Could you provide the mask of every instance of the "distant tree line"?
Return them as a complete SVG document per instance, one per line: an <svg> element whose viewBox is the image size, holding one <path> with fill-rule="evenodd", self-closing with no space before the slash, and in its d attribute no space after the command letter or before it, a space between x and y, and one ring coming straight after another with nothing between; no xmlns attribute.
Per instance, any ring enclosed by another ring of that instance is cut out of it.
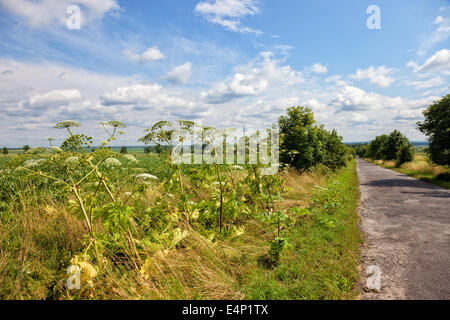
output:
<svg viewBox="0 0 450 320"><path fill-rule="evenodd" d="M392 160L396 162L396 166L399 167L404 163L412 161L414 156L414 153L412 145L407 137L397 130L393 130L389 135L385 134L378 136L368 144L357 147L356 154L361 157L370 158L376 160L383 160L390 161Z"/></svg>

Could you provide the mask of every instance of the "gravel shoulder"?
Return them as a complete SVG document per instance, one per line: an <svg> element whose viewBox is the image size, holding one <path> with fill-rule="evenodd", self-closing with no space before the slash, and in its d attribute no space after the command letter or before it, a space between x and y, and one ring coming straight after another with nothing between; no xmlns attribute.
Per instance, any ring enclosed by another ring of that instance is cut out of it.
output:
<svg viewBox="0 0 450 320"><path fill-rule="evenodd" d="M450 191L424 182L397 172L382 168L357 158L357 168L361 200L359 211L361 227L365 237L365 243L362 249L362 272L360 286L363 299L450 299ZM367 275L366 270L369 265L375 265L379 267L381 272L381 290L377 292L368 290L366 286Z"/></svg>

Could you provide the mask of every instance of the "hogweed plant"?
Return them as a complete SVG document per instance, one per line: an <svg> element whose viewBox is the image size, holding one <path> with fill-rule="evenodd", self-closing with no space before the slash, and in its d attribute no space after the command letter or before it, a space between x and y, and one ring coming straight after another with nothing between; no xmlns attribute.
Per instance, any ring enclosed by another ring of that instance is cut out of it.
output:
<svg viewBox="0 0 450 320"><path fill-rule="evenodd" d="M265 175L262 170L268 166L267 157L272 157L266 140L271 136L251 135L233 139L236 129L219 130L213 127L199 126L188 120L178 120L174 125L168 121L159 121L144 131L144 136L138 140L147 146L154 145L157 155L147 152L145 157L137 159L132 155L114 153L109 145L125 132L126 125L118 121L99 122L105 133L105 138L95 150L91 150L93 138L77 132L81 126L79 122L66 120L58 123L54 127L66 131L68 136L59 147L54 146L54 139L49 139L49 158L41 158L36 154L25 154L10 160L11 170L18 179L14 183L29 183L41 189L51 190L51 195L65 202L69 211L80 217L86 226L86 232L83 252L72 259L80 268L84 267L90 275L93 267L100 275L116 264L124 264L138 270L146 279L153 255L179 248L193 230L209 241L221 241L228 237L240 237L245 231L245 220L262 216L263 226L269 230L276 226L275 239L271 243L271 254L277 261L284 245L280 242L289 226L289 216L276 206L282 199L285 189L281 175ZM3 188L12 191L15 187L11 182ZM148 171L147 162L157 163L152 169ZM201 158L196 154L196 150L201 152ZM197 136L201 142L193 142ZM91 284L96 282L89 278Z"/></svg>

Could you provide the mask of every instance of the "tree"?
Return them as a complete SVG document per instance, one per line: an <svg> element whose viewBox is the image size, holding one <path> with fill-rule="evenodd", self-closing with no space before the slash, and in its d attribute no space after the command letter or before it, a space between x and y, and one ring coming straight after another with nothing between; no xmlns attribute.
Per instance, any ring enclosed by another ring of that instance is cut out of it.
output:
<svg viewBox="0 0 450 320"><path fill-rule="evenodd" d="M409 143L407 144L405 144L400 147L398 152L396 156L396 167L400 167L403 164L412 161L414 157L414 152L411 144Z"/></svg>
<svg viewBox="0 0 450 320"><path fill-rule="evenodd" d="M407 137L397 130L395 130L388 135L384 134L376 137L366 146L362 147L359 151L359 155L378 160L396 160L396 165L399 166L406 162L412 161L413 157L413 153L412 146L409 141Z"/></svg>
<svg viewBox="0 0 450 320"><path fill-rule="evenodd" d="M122 146L120 152L122 154L127 154L128 153L127 148L126 146Z"/></svg>
<svg viewBox="0 0 450 320"><path fill-rule="evenodd" d="M2 154L6 156L6 154L7 156L9 152L8 151L7 147L4 147L2 150Z"/></svg>
<svg viewBox="0 0 450 320"><path fill-rule="evenodd" d="M342 141L342 137L338 136L336 131L329 132L325 130L323 126L318 126L314 119L314 115L311 109L299 106L297 107L288 108L288 115L279 117L280 141L280 159L283 163L287 163L298 169L308 169L321 164L333 169L346 165L347 149Z"/></svg>
<svg viewBox="0 0 450 320"><path fill-rule="evenodd" d="M24 152L28 152L26 151L30 150L30 146L28 145L24 145L23 148Z"/></svg>
<svg viewBox="0 0 450 320"><path fill-rule="evenodd" d="M144 149L144 153L146 154L150 154L151 152L151 147L149 146L145 146Z"/></svg>
<svg viewBox="0 0 450 320"><path fill-rule="evenodd" d="M365 156L373 159L383 159L384 152L384 148L389 138L389 136L385 134L378 136L373 140L371 141L369 145Z"/></svg>
<svg viewBox="0 0 450 320"><path fill-rule="evenodd" d="M409 141L406 136L403 135L400 131L396 130L395 130L389 134L388 138L385 142L382 152L382 159L385 160L393 160L397 158L397 155L401 147L408 144L410 142Z"/></svg>
<svg viewBox="0 0 450 320"><path fill-rule="evenodd" d="M315 124L314 116L312 110L308 108L298 106L289 108L287 116L282 116L278 119L281 138L280 145L281 154L280 155L280 159L283 163L287 163L298 169L307 169L313 166L314 162L313 158L314 148L309 142L310 137L307 136Z"/></svg>
<svg viewBox="0 0 450 320"><path fill-rule="evenodd" d="M423 113L425 120L417 123L418 127L418 130L428 136L429 147L427 152L430 159L435 163L441 165L450 165L450 94L443 97L429 106Z"/></svg>

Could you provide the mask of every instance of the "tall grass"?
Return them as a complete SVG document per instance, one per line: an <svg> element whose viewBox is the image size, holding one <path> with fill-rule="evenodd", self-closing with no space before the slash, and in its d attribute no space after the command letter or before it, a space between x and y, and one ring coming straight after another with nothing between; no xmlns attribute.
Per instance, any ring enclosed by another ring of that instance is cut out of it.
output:
<svg viewBox="0 0 450 320"><path fill-rule="evenodd" d="M280 265L269 270L260 260L269 250L275 231L253 216L237 218L236 223L243 226L244 234L234 235L211 241L204 233L185 222L180 222L180 227L189 233L174 249L156 250L150 247L136 250L138 235L148 232L145 225L137 224L133 226L128 247L119 254L106 248L102 255L102 271L94 281L93 286L79 291L67 290L65 283L67 277L66 270L74 256L83 254L89 241L88 231L84 222L73 215L66 200L56 200L52 190L21 186L14 203L2 203L0 230L0 299L205 299L284 298L338 299L355 297L359 232L356 226L355 204L358 198L355 189L355 170L353 163L346 169L335 175L325 169L302 173L292 171L281 173L287 192L283 200L277 204L281 209L304 208L308 211L308 216L295 218L293 228L287 232L291 247L282 253ZM170 176L170 172L159 157L140 157L140 166L164 179ZM155 204L164 192L157 188L150 188L143 196L131 202L137 211L143 210ZM186 167L182 173L185 179L184 188L196 189L194 201L211 200L211 195L206 189L192 186L187 178L188 172ZM234 183L245 178L246 173L237 171L232 174ZM97 220L92 228L100 232L104 226Z"/></svg>

